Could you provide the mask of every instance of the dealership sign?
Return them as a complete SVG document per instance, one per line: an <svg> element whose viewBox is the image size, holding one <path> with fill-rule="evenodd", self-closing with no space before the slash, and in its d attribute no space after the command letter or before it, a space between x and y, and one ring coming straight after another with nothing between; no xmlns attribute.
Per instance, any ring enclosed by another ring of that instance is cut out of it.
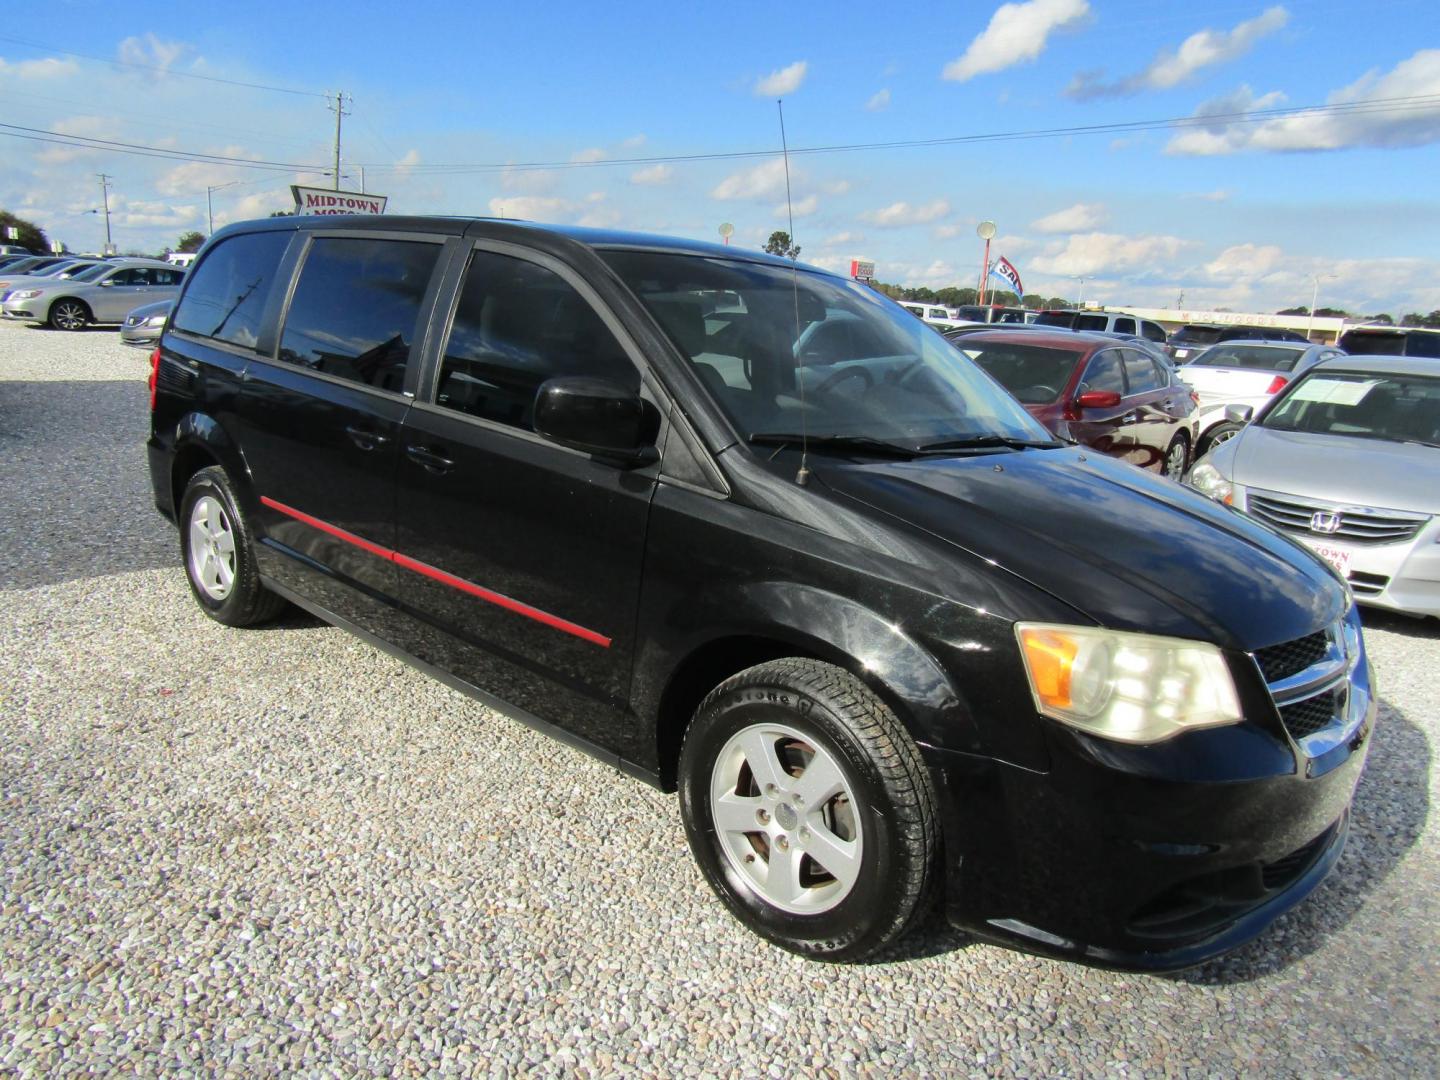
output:
<svg viewBox="0 0 1440 1080"><path fill-rule="evenodd" d="M301 215L383 214L388 198L384 196L328 189L322 189L291 185L292 194L295 200L295 213Z"/></svg>
<svg viewBox="0 0 1440 1080"><path fill-rule="evenodd" d="M852 258L850 266L850 276L857 281L867 282L873 279L875 272L875 265L872 261Z"/></svg>

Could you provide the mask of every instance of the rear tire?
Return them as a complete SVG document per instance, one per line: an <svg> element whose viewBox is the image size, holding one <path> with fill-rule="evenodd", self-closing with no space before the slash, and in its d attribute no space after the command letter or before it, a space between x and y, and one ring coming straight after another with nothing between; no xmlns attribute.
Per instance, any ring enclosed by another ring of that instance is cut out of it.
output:
<svg viewBox="0 0 1440 1080"><path fill-rule="evenodd" d="M47 320L51 327L59 330L76 331L81 330L92 321L91 314L87 306L79 300L63 298L54 302L50 307Z"/></svg>
<svg viewBox="0 0 1440 1080"><path fill-rule="evenodd" d="M186 485L179 518L182 557L191 590L202 610L214 620L233 627L255 626L272 620L286 607L286 600L262 586L256 563L253 531L239 506L224 470L216 466L198 470Z"/></svg>
<svg viewBox="0 0 1440 1080"><path fill-rule="evenodd" d="M1182 480L1190 463L1188 442L1184 435L1178 433L1170 443L1162 463L1162 475L1178 482Z"/></svg>
<svg viewBox="0 0 1440 1080"><path fill-rule="evenodd" d="M794 953L832 960L859 960L899 938L927 908L939 855L936 798L917 747L896 715L855 676L829 664L799 658L764 663L730 678L703 701L685 737L679 766L681 811L691 849L707 881L731 912L752 931Z"/></svg>

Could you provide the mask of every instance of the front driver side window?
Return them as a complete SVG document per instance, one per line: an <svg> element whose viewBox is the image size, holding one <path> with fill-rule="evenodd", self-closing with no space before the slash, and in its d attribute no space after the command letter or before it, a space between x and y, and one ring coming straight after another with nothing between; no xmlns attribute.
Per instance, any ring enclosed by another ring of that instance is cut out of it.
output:
<svg viewBox="0 0 1440 1080"><path fill-rule="evenodd" d="M533 406L539 386L552 377L582 375L604 377L638 392L640 374L594 308L560 275L538 263L493 252L476 251L471 258L446 347L436 397L438 405L525 430L533 430Z"/></svg>

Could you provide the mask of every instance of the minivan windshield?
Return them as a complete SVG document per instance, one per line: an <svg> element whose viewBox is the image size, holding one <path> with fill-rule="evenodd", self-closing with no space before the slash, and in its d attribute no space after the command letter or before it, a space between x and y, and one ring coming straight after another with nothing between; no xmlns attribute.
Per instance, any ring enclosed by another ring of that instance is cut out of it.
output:
<svg viewBox="0 0 1440 1080"><path fill-rule="evenodd" d="M1265 345L1223 344L1211 347L1191 361L1190 368L1209 367L1242 368L1256 370L1281 371L1292 371L1306 349L1277 345L1273 346Z"/></svg>
<svg viewBox="0 0 1440 1080"><path fill-rule="evenodd" d="M601 254L661 325L717 403L746 438L762 443L805 432L816 449L864 450L860 443L921 451L987 437L1012 443L1060 445L1009 395L935 331L866 285L810 271L718 257L611 249Z"/></svg>
<svg viewBox="0 0 1440 1080"><path fill-rule="evenodd" d="M1261 426L1271 430L1303 432L1440 446L1440 377L1380 372L1352 372L1327 369L1313 372L1296 382L1291 390L1261 422Z"/></svg>

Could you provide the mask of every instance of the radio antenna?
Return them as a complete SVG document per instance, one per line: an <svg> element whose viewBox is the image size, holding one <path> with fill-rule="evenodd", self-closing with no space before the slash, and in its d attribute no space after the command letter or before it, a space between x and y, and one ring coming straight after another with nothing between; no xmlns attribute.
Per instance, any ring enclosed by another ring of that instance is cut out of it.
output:
<svg viewBox="0 0 1440 1080"><path fill-rule="evenodd" d="M801 335L798 295L797 251L795 243L788 150L783 114L783 98L777 100L786 186L786 202L789 231L789 255L791 263L792 298L794 317L794 340L797 346ZM808 410L805 399L805 382L803 372L797 364L794 368L801 404L801 418L802 451L801 464L794 479L798 486L807 486L810 475L808 464Z"/></svg>

